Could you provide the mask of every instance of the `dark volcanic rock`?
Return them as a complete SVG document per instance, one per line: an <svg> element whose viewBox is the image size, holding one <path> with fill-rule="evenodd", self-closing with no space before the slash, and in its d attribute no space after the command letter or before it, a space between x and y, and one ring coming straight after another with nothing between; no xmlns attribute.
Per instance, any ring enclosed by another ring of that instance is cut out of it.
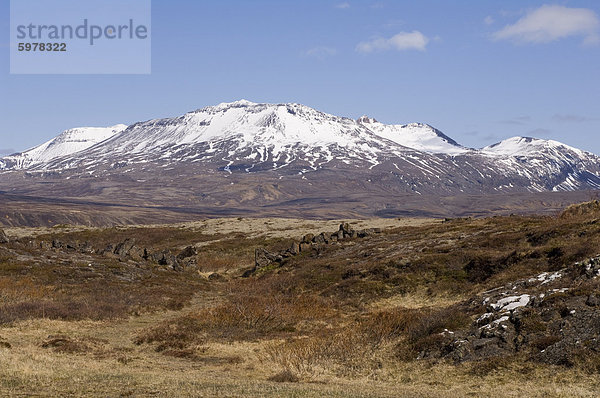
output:
<svg viewBox="0 0 600 398"><path fill-rule="evenodd" d="M255 269L259 269L267 266L274 262L279 262L279 263L283 261L283 257L279 254L270 252L261 248L255 249Z"/></svg>
<svg viewBox="0 0 600 398"><path fill-rule="evenodd" d="M468 330L454 331L455 340L449 347L449 353L444 355L457 361L476 360L501 356L509 356L519 352L524 353L532 360L555 365L571 366L577 363L581 358L600 353L600 301L592 289L597 289L597 280L600 276L600 257L595 257L554 272L545 272L530 278L519 280L483 293L481 297L470 304L477 314ZM480 314L481 308L485 308L485 313Z"/></svg>
<svg viewBox="0 0 600 398"><path fill-rule="evenodd" d="M295 255L299 254L301 250L300 248L300 244L296 242L293 242L290 248L291 249L288 249L291 254Z"/></svg>
<svg viewBox="0 0 600 398"><path fill-rule="evenodd" d="M130 250L134 247L135 243L135 239L126 239L126 240L120 243L115 247L114 252L117 256L124 257L128 255L129 255Z"/></svg>
<svg viewBox="0 0 600 398"><path fill-rule="evenodd" d="M181 269L181 268L175 256L168 250L164 250L160 252L152 254L151 257L155 262L162 266L166 266L166 267L177 271Z"/></svg>
<svg viewBox="0 0 600 398"><path fill-rule="evenodd" d="M177 255L177 259L179 260L183 260L197 255L199 253L198 252L196 248L192 246L189 246L184 249Z"/></svg>
<svg viewBox="0 0 600 398"><path fill-rule="evenodd" d="M1 228L0 230L0 244L10 243L9 242L9 240L7 236L3 230Z"/></svg>

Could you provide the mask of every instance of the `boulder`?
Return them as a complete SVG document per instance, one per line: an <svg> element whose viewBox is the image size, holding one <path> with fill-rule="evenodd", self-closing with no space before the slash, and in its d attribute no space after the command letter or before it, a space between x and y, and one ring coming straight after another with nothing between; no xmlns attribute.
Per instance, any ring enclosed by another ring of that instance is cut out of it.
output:
<svg viewBox="0 0 600 398"><path fill-rule="evenodd" d="M309 234L311 233L307 234L303 237L302 242L307 243L308 243L312 242L314 238L314 234Z"/></svg>
<svg viewBox="0 0 600 398"><path fill-rule="evenodd" d="M113 253L118 256L123 257L127 256L133 247L135 243L135 241L136 240L127 238L116 246Z"/></svg>
<svg viewBox="0 0 600 398"><path fill-rule="evenodd" d="M312 239L312 242L316 244L324 244L326 243L325 236L322 232L321 234L320 234L316 236Z"/></svg>
<svg viewBox="0 0 600 398"><path fill-rule="evenodd" d="M7 236L3 230L1 228L0 230L0 244L10 243L9 242L9 240Z"/></svg>
<svg viewBox="0 0 600 398"><path fill-rule="evenodd" d="M288 250L292 255L296 255L300 253L300 244L296 242L293 242L291 246Z"/></svg>
<svg viewBox="0 0 600 398"><path fill-rule="evenodd" d="M129 250L128 254L131 259L135 261L140 261L144 260L145 250L139 247L135 246L134 246Z"/></svg>
<svg viewBox="0 0 600 398"><path fill-rule="evenodd" d="M304 252L310 250L311 248L311 244L307 242L303 242L299 244L300 252Z"/></svg>
<svg viewBox="0 0 600 398"><path fill-rule="evenodd" d="M261 248L257 248L259 249L255 249L255 269L259 269L267 266L274 262L279 262L280 264L283 260L283 257L277 253L273 253Z"/></svg>
<svg viewBox="0 0 600 398"><path fill-rule="evenodd" d="M175 256L168 250L164 250L160 252L152 254L151 257L155 262L162 266L166 266L168 268L175 270L180 270L179 264Z"/></svg>
<svg viewBox="0 0 600 398"><path fill-rule="evenodd" d="M351 228L349 223L341 223L339 227L339 231L341 231L344 233L348 234L351 232L352 228Z"/></svg>
<svg viewBox="0 0 600 398"><path fill-rule="evenodd" d="M177 259L180 260L195 256L199 253L198 252L196 248L192 246L189 246L184 249L177 255Z"/></svg>

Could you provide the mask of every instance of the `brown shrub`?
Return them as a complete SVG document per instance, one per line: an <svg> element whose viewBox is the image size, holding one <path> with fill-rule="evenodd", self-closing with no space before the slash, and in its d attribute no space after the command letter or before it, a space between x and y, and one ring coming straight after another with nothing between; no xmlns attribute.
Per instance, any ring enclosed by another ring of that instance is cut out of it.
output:
<svg viewBox="0 0 600 398"><path fill-rule="evenodd" d="M96 320L117 318L127 315L127 307L124 303L116 301L103 301L99 298L87 301L79 300L57 300L53 301L44 299L26 301L5 305L0 308L0 325L21 320L41 318L69 320L80 320L85 319Z"/></svg>
<svg viewBox="0 0 600 398"><path fill-rule="evenodd" d="M286 369L268 378L269 381L278 382L292 382L294 383L299 381L299 378L290 371L291 370Z"/></svg>
<svg viewBox="0 0 600 398"><path fill-rule="evenodd" d="M268 343L265 349L266 357L284 369L293 370L300 374L312 374L320 367L332 370L336 366L340 368L342 373L353 372L369 366L369 359L376 347L367 343L364 335L355 324L338 331L324 330L307 337L294 339L281 343Z"/></svg>
<svg viewBox="0 0 600 398"><path fill-rule="evenodd" d="M400 337L407 330L418 322L422 315L422 311L416 309L396 308L391 310L378 312L369 316L366 320L362 322L362 328L373 344L377 346L387 341Z"/></svg>
<svg viewBox="0 0 600 398"><path fill-rule="evenodd" d="M189 346L203 344L205 341L203 330L203 325L200 318L191 316L185 316L177 318L146 331L142 334L137 336L134 340L135 344L152 343L158 342L160 344L156 347L156 351L176 350L184 350Z"/></svg>
<svg viewBox="0 0 600 398"><path fill-rule="evenodd" d="M471 318L456 306L435 310L423 310L422 316L414 318L414 322L407 325L408 341L412 343L416 343L421 339L436 333L439 333L445 330L443 329L454 330L462 328L470 324Z"/></svg>

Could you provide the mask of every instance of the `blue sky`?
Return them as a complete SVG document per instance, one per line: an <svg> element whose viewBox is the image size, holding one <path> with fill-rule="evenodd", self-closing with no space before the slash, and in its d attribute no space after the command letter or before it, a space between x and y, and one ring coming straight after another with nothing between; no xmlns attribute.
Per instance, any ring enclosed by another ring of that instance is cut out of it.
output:
<svg viewBox="0 0 600 398"><path fill-rule="evenodd" d="M243 98L257 102L298 102L329 113L356 118L365 114L387 123L425 122L434 126L466 146L480 147L518 134L553 139L600 154L600 2L593 0L532 1L442 0L397 1L389 0L293 1L273 0L233 1L152 0L152 73L148 75L9 75L9 0L1 0L0 19L2 58L0 64L0 152L23 150L47 140L68 128L80 126L104 126L178 115L205 106Z"/></svg>

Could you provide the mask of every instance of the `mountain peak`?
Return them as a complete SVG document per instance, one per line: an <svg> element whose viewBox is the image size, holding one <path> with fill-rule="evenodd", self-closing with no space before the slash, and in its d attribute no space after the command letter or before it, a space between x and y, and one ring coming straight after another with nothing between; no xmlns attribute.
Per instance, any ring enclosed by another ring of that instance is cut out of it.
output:
<svg viewBox="0 0 600 398"><path fill-rule="evenodd" d="M555 150L566 150L574 152L581 156L586 152L554 140L549 140L532 137L519 136L515 136L482 148L482 152L490 154L508 156L521 156L530 155L544 151Z"/></svg>
<svg viewBox="0 0 600 398"><path fill-rule="evenodd" d="M357 123L363 124L367 124L378 123L378 122L376 119L368 117L367 115L364 115L357 119Z"/></svg>
<svg viewBox="0 0 600 398"><path fill-rule="evenodd" d="M124 124L119 124L109 127L84 127L72 128L64 131L54 138L42 144L22 152L11 155L2 159L4 161L0 163L0 169L9 167L17 169L30 167L39 164L45 163L57 158L70 155L81 151L108 139L125 130L128 126Z"/></svg>

